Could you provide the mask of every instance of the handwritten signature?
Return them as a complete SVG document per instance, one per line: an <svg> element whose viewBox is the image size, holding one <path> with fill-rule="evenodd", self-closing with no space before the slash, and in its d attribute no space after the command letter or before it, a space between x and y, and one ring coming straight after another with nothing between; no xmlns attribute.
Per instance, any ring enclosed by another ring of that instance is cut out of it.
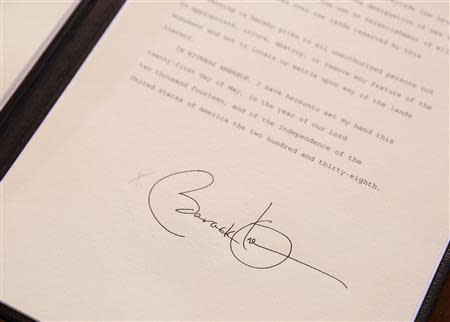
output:
<svg viewBox="0 0 450 322"><path fill-rule="evenodd" d="M268 269L273 268L289 260L298 263L340 283L343 287L348 288L345 282L337 277L292 256L293 244L291 240L287 235L272 227L272 220L264 219L272 206L272 201L256 220L239 228L235 228L235 223L228 226L206 217L201 211L201 206L192 194L210 187L214 182L214 177L210 172L203 170L188 170L173 173L158 180L151 186L148 196L148 206L153 217L159 225L169 233L182 238L186 237L180 231L183 227L179 222L179 215L191 216L200 223L208 224L210 228L216 230L221 235L229 240L230 251L234 258L244 265L256 269ZM155 200L164 200L164 205L157 201L158 207L155 206ZM179 206L173 209L172 201ZM144 176L140 175L135 181ZM172 190L177 187L176 191Z"/></svg>

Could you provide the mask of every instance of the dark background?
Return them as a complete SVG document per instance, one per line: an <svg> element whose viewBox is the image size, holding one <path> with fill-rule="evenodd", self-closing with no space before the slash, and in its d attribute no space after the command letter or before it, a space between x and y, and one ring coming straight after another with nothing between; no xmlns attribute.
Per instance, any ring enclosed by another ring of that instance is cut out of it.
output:
<svg viewBox="0 0 450 322"><path fill-rule="evenodd" d="M446 322L450 321L450 278L447 276L444 286L439 296L435 307L432 312L431 317L429 321L432 322Z"/></svg>

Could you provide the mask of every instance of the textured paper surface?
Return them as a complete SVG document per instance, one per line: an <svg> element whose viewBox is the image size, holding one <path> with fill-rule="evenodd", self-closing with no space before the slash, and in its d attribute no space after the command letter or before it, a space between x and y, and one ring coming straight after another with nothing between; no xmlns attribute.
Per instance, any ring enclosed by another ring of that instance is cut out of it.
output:
<svg viewBox="0 0 450 322"><path fill-rule="evenodd" d="M184 3L130 2L124 7L2 182L2 300L42 320L236 320L287 320L406 321L413 320L448 240L448 3L382 3L334 2L276 2L218 3L213 1ZM237 231L224 237L222 227ZM447 43L447 51L436 48Z"/></svg>

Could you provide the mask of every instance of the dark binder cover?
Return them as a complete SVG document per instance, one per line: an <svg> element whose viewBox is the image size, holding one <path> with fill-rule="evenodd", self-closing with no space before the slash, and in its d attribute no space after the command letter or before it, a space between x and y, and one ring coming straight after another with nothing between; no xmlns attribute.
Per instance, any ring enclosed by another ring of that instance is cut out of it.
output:
<svg viewBox="0 0 450 322"><path fill-rule="evenodd" d="M74 76L122 6L126 0L82 0L28 74L0 112L0 182L45 118L48 113ZM450 321L450 278L448 277L450 269L450 243L449 243L414 321L429 321L433 322ZM31 317L14 309L7 304L0 301L0 321L36 321Z"/></svg>

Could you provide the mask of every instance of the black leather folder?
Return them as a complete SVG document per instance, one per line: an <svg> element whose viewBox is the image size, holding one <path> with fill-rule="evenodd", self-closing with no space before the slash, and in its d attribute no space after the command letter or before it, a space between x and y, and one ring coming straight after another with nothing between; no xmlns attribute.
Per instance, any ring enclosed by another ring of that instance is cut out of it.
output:
<svg viewBox="0 0 450 322"><path fill-rule="evenodd" d="M20 85L6 103L0 113L0 181L7 172L45 118L57 100L64 91L76 73L122 6L126 0L82 0ZM437 270L416 318L416 321L443 321L450 316L450 282L448 276L450 268L450 249L447 245L447 249ZM0 321L36 321L31 317L21 312L19 307L17 311L6 303L0 302ZM33 266L28 268L33 271Z"/></svg>

